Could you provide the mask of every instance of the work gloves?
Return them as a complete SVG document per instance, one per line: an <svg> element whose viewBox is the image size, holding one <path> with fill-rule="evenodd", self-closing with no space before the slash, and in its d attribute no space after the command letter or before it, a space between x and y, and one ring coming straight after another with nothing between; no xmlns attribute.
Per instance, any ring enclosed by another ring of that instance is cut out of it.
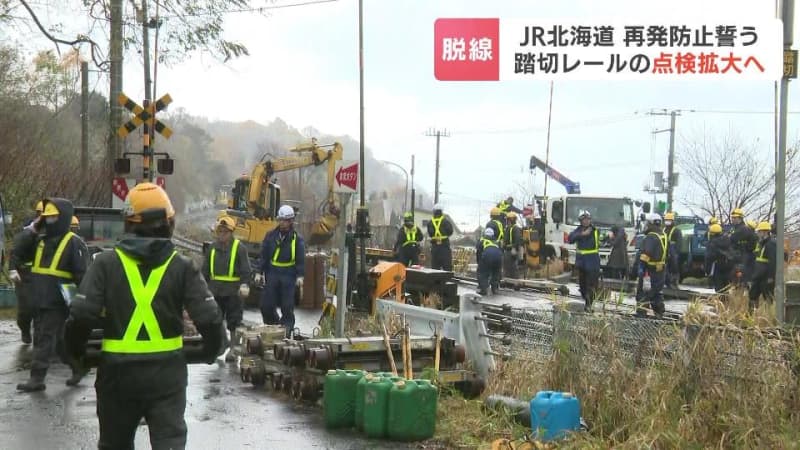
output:
<svg viewBox="0 0 800 450"><path fill-rule="evenodd" d="M238 292L239 297L243 299L244 299L248 298L250 290L248 285L244 283L240 285Z"/></svg>
<svg viewBox="0 0 800 450"><path fill-rule="evenodd" d="M203 348L202 353L203 361L208 364L214 364L218 356L220 356L225 350L223 337L225 334L225 330L222 322L219 323L198 325L197 328L202 337Z"/></svg>
<svg viewBox="0 0 800 450"><path fill-rule="evenodd" d="M17 284L21 282L21 278L17 270L10 270L9 273L9 278L13 283Z"/></svg>
<svg viewBox="0 0 800 450"><path fill-rule="evenodd" d="M301 287L303 286L304 281L304 277L301 276L296 279L296 287L300 288Z"/></svg>
<svg viewBox="0 0 800 450"><path fill-rule="evenodd" d="M265 282L265 278L263 274L262 273L258 273L254 276L254 280L255 284L263 286Z"/></svg>

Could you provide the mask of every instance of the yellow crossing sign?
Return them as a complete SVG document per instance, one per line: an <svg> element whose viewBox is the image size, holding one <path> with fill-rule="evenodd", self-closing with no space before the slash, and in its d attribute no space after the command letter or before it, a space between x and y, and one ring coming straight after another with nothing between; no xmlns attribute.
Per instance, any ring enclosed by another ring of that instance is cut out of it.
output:
<svg viewBox="0 0 800 450"><path fill-rule="evenodd" d="M134 114L133 118L118 128L117 134L121 137L126 136L144 123L148 123L160 134L166 138L169 139L173 133L172 129L159 120L155 118L155 113L161 111L172 102L171 96L166 94L153 103L149 105L146 109L139 105L124 94L120 93L118 99L118 103Z"/></svg>

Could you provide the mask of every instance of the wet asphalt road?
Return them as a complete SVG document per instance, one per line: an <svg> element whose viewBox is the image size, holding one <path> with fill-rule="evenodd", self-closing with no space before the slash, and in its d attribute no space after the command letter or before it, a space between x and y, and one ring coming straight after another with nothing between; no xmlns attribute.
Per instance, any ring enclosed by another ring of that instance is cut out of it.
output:
<svg viewBox="0 0 800 450"><path fill-rule="evenodd" d="M387 441L367 440L355 431L330 431L325 429L321 406L299 404L283 395L256 388L240 381L237 365L221 363L213 365L190 365L185 418L188 426L187 449L396 449L415 447ZM30 450L63 449L97 449L98 430L93 370L78 387L71 388L64 385L70 370L63 364L53 363L46 379L47 389L43 392L29 394L16 392L16 384L28 378L27 365L30 359L28 346L21 343L15 322L3 319L0 323L0 449ZM312 326L318 312L298 311L298 324L304 332ZM137 429L136 448L150 448L146 424ZM261 316L254 311L246 311L246 320L258 320Z"/></svg>

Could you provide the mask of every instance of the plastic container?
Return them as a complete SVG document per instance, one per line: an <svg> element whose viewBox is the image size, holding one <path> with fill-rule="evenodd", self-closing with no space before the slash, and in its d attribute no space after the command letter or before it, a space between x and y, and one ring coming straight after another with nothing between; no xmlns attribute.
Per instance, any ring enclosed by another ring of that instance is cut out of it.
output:
<svg viewBox="0 0 800 450"><path fill-rule="evenodd" d="M362 370L329 370L325 378L323 394L323 405L326 428L341 428L354 426L355 422L355 401L357 384L364 374Z"/></svg>
<svg viewBox="0 0 800 450"><path fill-rule="evenodd" d="M363 431L364 417L364 403L365 387L368 382L376 377L376 375L372 373L367 373L357 382L356 388L354 408L355 414L355 426L359 431Z"/></svg>
<svg viewBox="0 0 800 450"><path fill-rule="evenodd" d="M388 419L389 397L390 392L394 384L390 377L375 377L365 384L363 419L363 430L368 437L373 438L383 438L387 436L388 430Z"/></svg>
<svg viewBox="0 0 800 450"><path fill-rule="evenodd" d="M404 441L414 441L427 439L432 437L435 431L436 413L438 398L438 389L426 380L401 380L394 383L389 394L388 419L387 435L393 440Z"/></svg>
<svg viewBox="0 0 800 450"><path fill-rule="evenodd" d="M569 432L578 430L580 426L580 405L578 399L571 393L552 391L539 391L530 403L531 427L533 431L534 437L543 441L549 441L562 438Z"/></svg>

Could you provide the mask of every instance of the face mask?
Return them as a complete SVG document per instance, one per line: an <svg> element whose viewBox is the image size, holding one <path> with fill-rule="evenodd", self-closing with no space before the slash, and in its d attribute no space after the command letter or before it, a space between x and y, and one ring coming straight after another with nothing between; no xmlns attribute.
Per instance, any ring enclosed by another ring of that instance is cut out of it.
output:
<svg viewBox="0 0 800 450"><path fill-rule="evenodd" d="M45 219L45 223L49 225L53 225L54 224L58 221L58 217L48 217Z"/></svg>

